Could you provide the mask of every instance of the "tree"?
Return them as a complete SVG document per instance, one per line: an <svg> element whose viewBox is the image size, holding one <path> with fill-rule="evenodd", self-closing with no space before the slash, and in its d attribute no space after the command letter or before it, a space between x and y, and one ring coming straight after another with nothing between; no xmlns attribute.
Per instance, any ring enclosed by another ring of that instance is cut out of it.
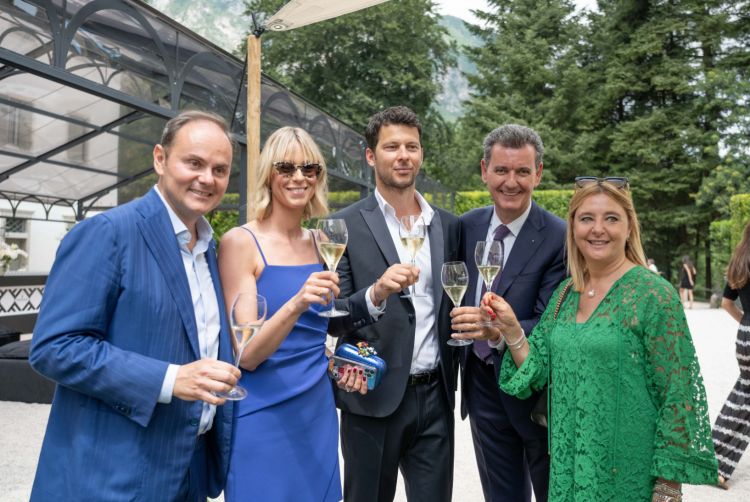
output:
<svg viewBox="0 0 750 502"><path fill-rule="evenodd" d="M578 57L577 50L583 29L569 0L489 0L489 10L476 13L483 25L470 27L471 31L484 42L482 46L468 50L470 57L477 67L476 75L467 75L473 90L472 96L465 105L465 113L458 123L453 162L464 176L457 177L454 187L469 188L479 185L479 160L482 155L481 142L485 135L500 124L511 122L528 125L540 133L546 145L544 186L554 186L555 179L566 181L565 166L568 162L564 145L569 143L568 135L575 127L576 115L582 112L579 102L585 95L581 90L580 71L576 64Z"/></svg>
<svg viewBox="0 0 750 502"><path fill-rule="evenodd" d="M647 252L663 263L675 262L680 254L703 255L705 259L704 274L705 284L709 288L711 278L710 261L709 224L718 214L713 207L695 202L701 187L720 170L737 162L726 157L726 147L735 140L737 118L748 115L731 96L737 96L736 68L727 63L727 51L732 23L728 10L734 3L721 0L687 0L679 2L632 0L627 1L603 0L598 3L601 12L590 17L592 54L597 56L593 74L601 76L602 102L597 106L599 141L607 153L603 167L631 177L634 196L644 230L644 244Z"/></svg>
<svg viewBox="0 0 750 502"><path fill-rule="evenodd" d="M440 158L436 153L449 141L450 129L431 106L441 87L437 77L455 62L454 46L446 39L446 30L439 25L433 0L403 0L378 5L341 17L286 32L266 32L263 36L262 67L263 71L359 131L363 131L370 116L377 111L392 105L407 105L419 115L423 123L427 170ZM286 0L254 0L246 3L248 12L272 15L284 4Z"/></svg>

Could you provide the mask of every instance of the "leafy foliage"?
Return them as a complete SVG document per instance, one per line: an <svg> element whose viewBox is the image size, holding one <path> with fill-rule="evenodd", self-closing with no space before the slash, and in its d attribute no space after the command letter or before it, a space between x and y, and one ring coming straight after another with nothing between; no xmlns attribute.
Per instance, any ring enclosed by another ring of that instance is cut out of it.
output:
<svg viewBox="0 0 750 502"><path fill-rule="evenodd" d="M432 105L441 88L439 78L455 61L455 45L447 40L445 27L440 26L432 0L403 0L398 2L388 2L340 17L286 32L267 32L263 35L262 64L263 71L359 131L363 131L370 116L377 111L392 105L407 105L422 119L426 158L425 167L427 171L440 160L442 147L450 142L450 128ZM287 0L253 0L246 3L248 11L272 16Z"/></svg>

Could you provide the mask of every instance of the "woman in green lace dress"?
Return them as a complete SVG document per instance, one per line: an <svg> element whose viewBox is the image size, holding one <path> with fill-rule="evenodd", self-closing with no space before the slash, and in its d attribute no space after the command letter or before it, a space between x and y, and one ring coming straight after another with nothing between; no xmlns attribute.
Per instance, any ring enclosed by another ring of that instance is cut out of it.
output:
<svg viewBox="0 0 750 502"><path fill-rule="evenodd" d="M668 282L647 269L637 219L625 178L580 178L569 207L567 239L568 263L571 276L560 285L532 336L528 340L507 303L497 296L488 295L483 301L494 310L509 349L505 353L499 383L505 392L525 398L551 380L549 416L551 464L549 501L680 501L680 483L715 484L717 468L713 447L705 391L692 340L678 295ZM555 319L555 305L568 282L572 283Z"/></svg>

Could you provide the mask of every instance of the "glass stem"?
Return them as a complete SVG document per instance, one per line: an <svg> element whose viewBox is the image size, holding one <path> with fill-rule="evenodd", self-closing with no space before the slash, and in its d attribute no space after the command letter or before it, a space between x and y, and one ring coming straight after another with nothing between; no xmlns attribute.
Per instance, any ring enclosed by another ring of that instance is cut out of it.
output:
<svg viewBox="0 0 750 502"><path fill-rule="evenodd" d="M416 281L411 287L411 294L412 296L416 296ZM411 261L411 265L414 267L416 266L415 257L416 256L413 256Z"/></svg>

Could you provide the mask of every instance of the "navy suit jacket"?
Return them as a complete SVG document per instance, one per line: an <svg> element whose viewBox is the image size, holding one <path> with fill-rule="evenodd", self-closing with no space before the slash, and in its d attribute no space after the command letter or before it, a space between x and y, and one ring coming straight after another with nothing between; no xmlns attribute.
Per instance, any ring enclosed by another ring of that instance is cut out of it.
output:
<svg viewBox="0 0 750 502"><path fill-rule="evenodd" d="M554 290L566 275L564 254L566 226L564 220L542 209L533 200L531 210L515 241L510 254L507 258L495 293L503 297L512 307L516 316L527 335L531 334L545 309ZM461 216L461 238L460 249L461 259L465 261L469 270L470 281L464 300L464 305L474 305L476 288L479 275L474 259L474 251L477 241L486 239L493 212L494 205L475 209ZM506 410L514 405L516 399L502 393ZM461 360L464 370L468 351L473 349L469 346L462 351ZM467 414L466 399L462 398L461 412L464 419ZM496 371L499 368L499 354L494 350ZM465 388L462 386L462 396L466 396Z"/></svg>
<svg viewBox="0 0 750 502"><path fill-rule="evenodd" d="M188 282L174 231L164 204L153 189L142 198L96 216L75 226L61 243L45 289L41 309L33 335L30 362L37 371L58 383L34 482L31 500L76 501L80 500L137 501L174 500L185 479L196 442L203 402L188 402L173 397L170 404L156 403L168 364L186 364L200 358L194 312ZM225 484L232 422L232 405L218 406L212 427L207 433L209 494L216 497ZM231 362L231 348L216 260L215 245L213 241L206 255L215 288L221 320L219 359Z"/></svg>

